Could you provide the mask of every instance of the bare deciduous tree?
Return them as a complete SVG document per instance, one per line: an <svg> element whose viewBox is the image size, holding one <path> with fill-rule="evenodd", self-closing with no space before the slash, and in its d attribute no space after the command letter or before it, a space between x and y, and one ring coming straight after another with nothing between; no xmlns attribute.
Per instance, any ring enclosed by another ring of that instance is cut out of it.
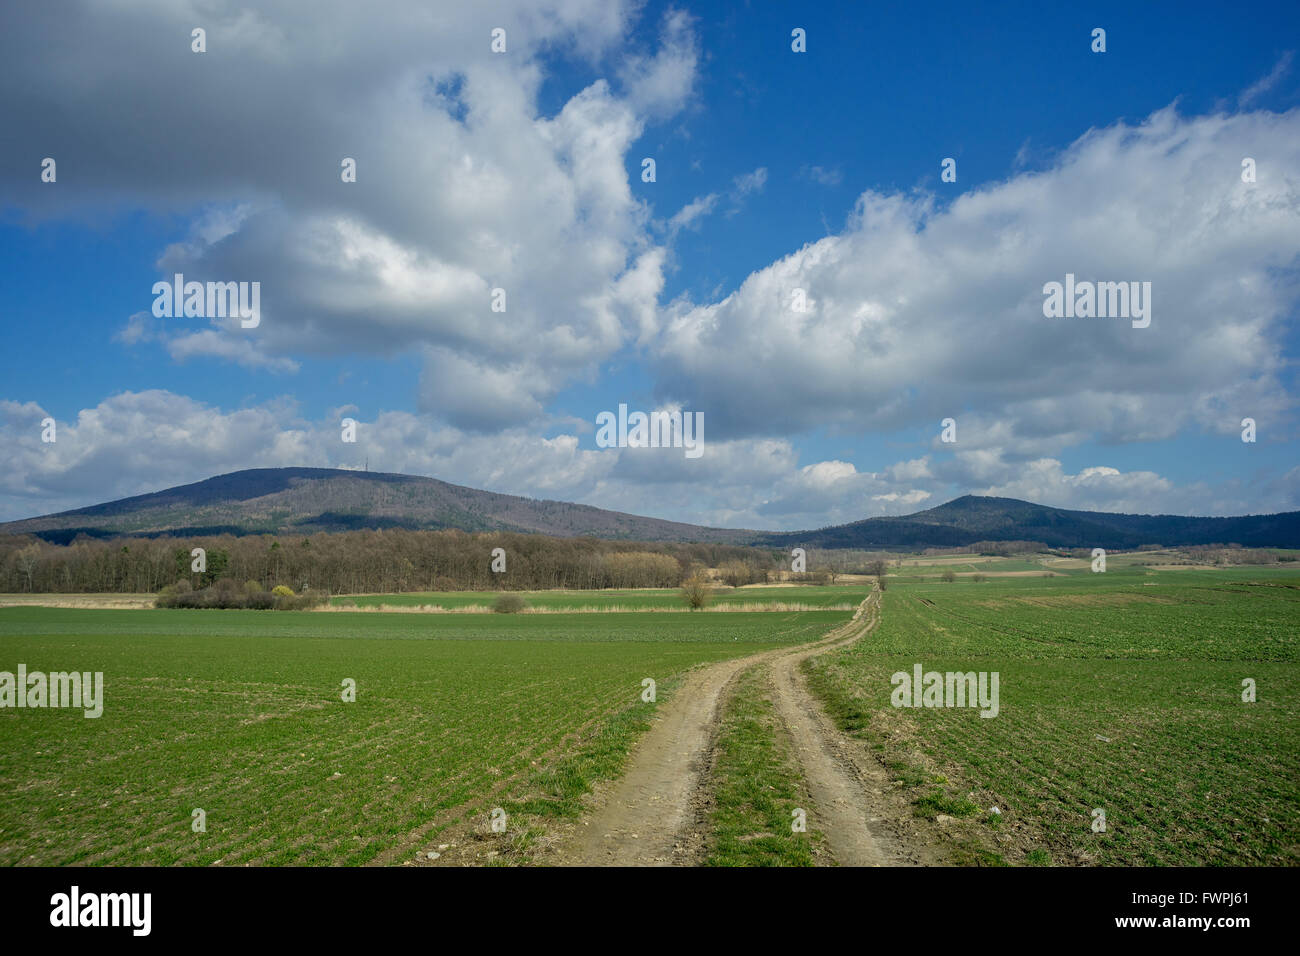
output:
<svg viewBox="0 0 1300 956"><path fill-rule="evenodd" d="M707 605L712 595L712 587L705 578L697 574L692 576L682 583L681 590L683 599L691 610L701 610Z"/></svg>
<svg viewBox="0 0 1300 956"><path fill-rule="evenodd" d="M25 591L32 591L33 575L40 556L40 546L34 542L16 553L15 559L18 570L25 580Z"/></svg>

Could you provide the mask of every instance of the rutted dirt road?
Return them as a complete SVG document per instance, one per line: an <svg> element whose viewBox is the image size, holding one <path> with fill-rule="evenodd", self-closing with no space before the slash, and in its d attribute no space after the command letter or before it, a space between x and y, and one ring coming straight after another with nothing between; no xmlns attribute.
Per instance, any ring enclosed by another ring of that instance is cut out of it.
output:
<svg viewBox="0 0 1300 956"><path fill-rule="evenodd" d="M572 852L564 854L566 864L627 866L689 863L700 848L695 809L719 718L719 707L726 685L759 658L755 656L713 664L688 676L632 751L627 772L613 785L603 806L589 819L579 824Z"/></svg>
<svg viewBox="0 0 1300 956"><path fill-rule="evenodd" d="M879 844L869 825L872 813L867 805L861 781L846 766L842 754L847 748L839 733L806 688L798 667L808 658L825 651L815 648L781 656L771 665L771 683L776 711L789 734L804 772L812 805L809 814L812 824L823 832L837 863L848 866L876 866L896 862ZM872 617L868 631L878 618Z"/></svg>
<svg viewBox="0 0 1300 956"><path fill-rule="evenodd" d="M851 621L816 642L711 665L687 677L630 755L628 771L608 789L595 812L580 824L560 858L570 865L665 865L694 863L702 852L705 838L703 813L708 767L727 685L744 670L770 662L774 704L799 756L813 803L808 809L810 822L824 832L837 863L854 866L911 863L919 859L901 846L893 828L881 825L888 814L883 771L835 728L808 691L798 666L806 659L858 640L874 628L878 620L879 592L875 590L857 610Z"/></svg>

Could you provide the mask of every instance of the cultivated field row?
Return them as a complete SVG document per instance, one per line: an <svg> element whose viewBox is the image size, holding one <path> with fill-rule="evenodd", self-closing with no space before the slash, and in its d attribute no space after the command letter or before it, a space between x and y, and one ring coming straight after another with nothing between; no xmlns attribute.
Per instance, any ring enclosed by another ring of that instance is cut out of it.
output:
<svg viewBox="0 0 1300 956"><path fill-rule="evenodd" d="M534 592L535 614L226 611L0 607L0 670L103 672L104 715L88 720L77 709L0 710L0 864L508 864L629 861L748 865L856 863L1083 864L1296 864L1300 824L1299 575L1287 568L1167 571L1114 564L1105 574L912 580L895 578L854 618L868 592L860 585L800 586L793 610L790 587L719 592L714 606L765 607L719 614L659 613L680 597L671 591L597 593L598 614L572 609L592 592ZM631 857L607 853L596 833L622 787L663 787L687 803L679 816L651 813L670 849L646 855L651 824L629 818ZM997 707L897 706L898 676L923 672L998 675ZM661 769L634 775L656 745L671 767L675 751L694 753L685 776ZM384 595L363 606L405 602L429 595ZM450 591L462 609L481 596Z"/></svg>

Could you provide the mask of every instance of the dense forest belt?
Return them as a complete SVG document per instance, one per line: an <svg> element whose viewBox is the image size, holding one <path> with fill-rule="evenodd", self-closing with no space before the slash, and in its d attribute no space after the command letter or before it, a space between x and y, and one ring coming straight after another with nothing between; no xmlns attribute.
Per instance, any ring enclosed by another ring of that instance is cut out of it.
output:
<svg viewBox="0 0 1300 956"><path fill-rule="evenodd" d="M93 538L85 535L67 544L53 544L25 535L0 535L0 593L153 593L182 579L199 589L221 579L257 582L266 590L283 583L297 592L307 588L338 594L389 593L416 591L585 589L675 587L696 568L717 568L724 583L739 585L767 581L769 574L790 569L786 552L735 545L620 541L508 533L469 533L458 531L413 531L397 529L313 534L309 536L231 535ZM203 571L193 571L195 548L203 550Z"/></svg>

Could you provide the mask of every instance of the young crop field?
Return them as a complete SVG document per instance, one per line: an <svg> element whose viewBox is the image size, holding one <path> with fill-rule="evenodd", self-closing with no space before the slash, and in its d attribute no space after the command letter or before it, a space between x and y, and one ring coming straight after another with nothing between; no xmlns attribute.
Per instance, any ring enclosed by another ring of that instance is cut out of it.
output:
<svg viewBox="0 0 1300 956"><path fill-rule="evenodd" d="M948 569L960 574L980 572L989 573L1031 572L1046 573L1050 568L1034 557L1022 558L1009 558L975 555L949 555L923 558L903 558L897 567L892 565L888 568L891 574L906 576L912 575L935 576Z"/></svg>
<svg viewBox="0 0 1300 956"><path fill-rule="evenodd" d="M849 618L845 612L689 614L426 615L197 610L91 610L22 607L0 609L0 670L104 672L103 715L89 720L77 709L2 710L0 718L0 865L349 864L407 862L446 828L503 807L510 816L509 845L525 853L537 820L578 815L580 798L594 780L613 776L656 705L641 701L643 678L654 678L661 706L684 671L696 665L814 639ZM343 702L343 681L356 681L355 702ZM206 814L206 833L192 830L193 812Z"/></svg>
<svg viewBox="0 0 1300 956"><path fill-rule="evenodd" d="M1300 574L1288 570L1242 568L1156 572L1135 566L1101 574L891 584L884 597L881 625L863 641L805 665L814 689L840 726L874 750L897 786L909 789L918 815L941 818L971 861L1045 864L1174 865L1297 865L1300 853ZM1001 679L997 716L985 719L975 707L893 707L891 676L919 665L926 671L996 672ZM1243 680L1255 682L1257 700L1243 701Z"/></svg>
<svg viewBox="0 0 1300 956"><path fill-rule="evenodd" d="M649 610L688 611L679 589L646 589L562 590L508 592L517 593L533 608L544 610ZM863 586L796 585L771 587L753 586L738 588L719 587L714 590L709 606L788 605L841 609L850 608L862 600L869 588ZM454 591L450 592L414 592L394 594L341 596L332 599L335 608L353 606L364 608L392 607L396 608L439 607L450 610L471 607L489 608L500 592L480 591Z"/></svg>
<svg viewBox="0 0 1300 956"><path fill-rule="evenodd" d="M645 613L682 607L676 589L523 592L538 614L376 614L381 607L489 605L495 592L453 592L357 596L358 610L318 612L13 606L0 608L0 671L102 671L104 715L88 720L79 709L0 709L0 865L423 864L430 849L460 840L456 862L553 863L556 841L584 815L591 788L622 776L629 751L694 667L817 640L847 621L865 586L718 588L714 601L746 608L725 613ZM808 658L803 672L836 724L876 757L905 817L954 864L1300 864L1300 573L1284 568L1152 569L1113 561L1105 573L939 579L932 564L919 581L890 574L878 625L854 643ZM721 708L707 780L712 805L699 862L711 865L804 865L828 862L824 812L806 791L800 741L774 709L768 664L739 673ZM891 675L923 671L997 673L998 714L984 719L977 707L893 707ZM794 806L811 808L808 834L792 834L788 818ZM498 835L487 824L499 806L509 825ZM656 681L657 703L641 700L646 677ZM206 831L191 829L195 810L203 810ZM1241 699L1247 678L1256 686L1257 700ZM344 701L344 681L355 681L355 701Z"/></svg>

